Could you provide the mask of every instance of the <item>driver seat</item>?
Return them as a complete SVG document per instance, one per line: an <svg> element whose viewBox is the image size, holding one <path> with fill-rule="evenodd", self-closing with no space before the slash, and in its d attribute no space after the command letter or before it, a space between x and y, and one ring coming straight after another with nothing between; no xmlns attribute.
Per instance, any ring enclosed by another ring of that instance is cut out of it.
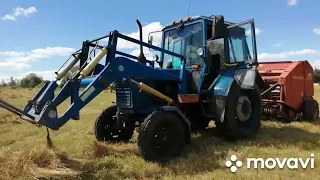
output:
<svg viewBox="0 0 320 180"><path fill-rule="evenodd" d="M202 88L203 89L205 90L209 88L209 87L213 82L215 78L219 75L221 69L220 54L214 54L208 57L207 67L208 73L204 76L204 80Z"/></svg>

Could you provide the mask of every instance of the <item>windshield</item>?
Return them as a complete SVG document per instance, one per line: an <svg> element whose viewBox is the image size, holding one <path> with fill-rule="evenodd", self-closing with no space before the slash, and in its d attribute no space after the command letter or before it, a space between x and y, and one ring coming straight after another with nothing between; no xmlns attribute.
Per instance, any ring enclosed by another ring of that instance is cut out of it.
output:
<svg viewBox="0 0 320 180"><path fill-rule="evenodd" d="M236 27L234 27L228 30L229 32L229 47L230 63L236 63L241 62L254 60L253 53L254 53L253 49L254 45L252 39L253 36L252 25L249 23Z"/></svg>
<svg viewBox="0 0 320 180"><path fill-rule="evenodd" d="M165 40L164 45L164 49L174 52L181 55L186 56L186 68L191 67L191 65L202 65L203 63L203 58L201 57L197 54L197 50L203 46L202 28L202 24L200 23L196 23L198 24L193 24L179 29L179 28L165 32L164 36ZM165 69L167 65L171 61L173 65L173 68L180 68L180 59L177 57L172 56L164 53L163 58L163 64Z"/></svg>

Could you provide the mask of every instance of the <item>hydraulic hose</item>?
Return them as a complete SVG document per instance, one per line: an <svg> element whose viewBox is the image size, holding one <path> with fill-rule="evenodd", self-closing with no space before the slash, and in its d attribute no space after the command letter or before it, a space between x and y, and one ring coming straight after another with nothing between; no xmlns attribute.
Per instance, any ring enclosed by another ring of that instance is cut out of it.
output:
<svg viewBox="0 0 320 180"><path fill-rule="evenodd" d="M172 104L173 102L173 100L169 97L165 95L151 87L141 82L138 82L134 80L130 79L130 81L134 83L142 90L162 100L168 103L168 104Z"/></svg>

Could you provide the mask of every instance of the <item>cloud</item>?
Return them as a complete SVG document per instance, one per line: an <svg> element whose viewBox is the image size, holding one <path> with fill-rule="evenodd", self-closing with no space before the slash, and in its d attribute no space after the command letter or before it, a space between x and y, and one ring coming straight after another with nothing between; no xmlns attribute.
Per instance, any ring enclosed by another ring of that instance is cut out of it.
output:
<svg viewBox="0 0 320 180"><path fill-rule="evenodd" d="M25 63L20 63L7 61L1 62L0 60L0 69L23 69L30 68L31 66Z"/></svg>
<svg viewBox="0 0 320 180"><path fill-rule="evenodd" d="M299 0L287 0L288 5L292 6L297 4Z"/></svg>
<svg viewBox="0 0 320 180"><path fill-rule="evenodd" d="M282 43L278 43L273 45L275 46L273 47L279 47L283 45Z"/></svg>
<svg viewBox="0 0 320 180"><path fill-rule="evenodd" d="M150 32L157 31L161 30L164 26L159 23L161 22L153 22L151 23L146 25L142 27L143 35L143 41L146 42L148 41L148 36ZM138 48L139 46L138 44L129 42L129 41L121 39L119 39L117 43L117 48L130 49L134 48ZM160 45L162 36L161 32L157 33L154 33L152 34L153 38L153 45ZM139 31L137 30L136 32L130 33L124 33L124 35L128 36L135 39L139 39Z"/></svg>
<svg viewBox="0 0 320 180"><path fill-rule="evenodd" d="M147 60L152 60L153 58L153 54L148 48L144 47L143 50L145 56ZM136 49L134 49L130 54L137 57L140 55L140 49L138 48Z"/></svg>
<svg viewBox="0 0 320 180"><path fill-rule="evenodd" d="M19 69L28 68L32 67L27 63L41 59L43 59L48 58L54 56L66 56L71 54L71 53L75 51L75 49L67 47L48 47L44 48L41 48L35 49L29 52L25 52L9 51L0 52L0 69L3 68L10 68Z"/></svg>
<svg viewBox="0 0 320 180"><path fill-rule="evenodd" d="M55 80L56 75L54 70L49 70L45 71L31 71L24 73L18 74L17 76L13 76L14 80L15 79L21 80L21 79L25 77L29 74L33 73L36 74L36 75L41 77L45 80ZM6 82L9 82L10 81L10 77L12 77L12 76L9 76L4 74L0 74L0 81L3 80Z"/></svg>
<svg viewBox="0 0 320 180"><path fill-rule="evenodd" d="M10 80L10 76L4 75L5 74L0 74L0 83L3 79L5 82L9 82Z"/></svg>
<svg viewBox="0 0 320 180"><path fill-rule="evenodd" d="M263 31L259 28L255 28L255 32L257 36L258 35L262 33Z"/></svg>
<svg viewBox="0 0 320 180"><path fill-rule="evenodd" d="M262 33L263 31L259 28L255 28L255 32L256 36ZM251 29L250 29L245 32L247 36L250 36L251 34Z"/></svg>
<svg viewBox="0 0 320 180"><path fill-rule="evenodd" d="M75 51L75 49L74 48L64 47L47 47L45 48L40 48L32 50L30 54L32 56L35 58L41 58L53 56L64 56L71 55L69 54Z"/></svg>
<svg viewBox="0 0 320 180"><path fill-rule="evenodd" d="M25 8L18 7L14 9L14 16L18 17L19 16L23 15L24 16L28 16L30 14L37 12L37 9L33 6L30 7L25 9Z"/></svg>
<svg viewBox="0 0 320 180"><path fill-rule="evenodd" d="M38 12L37 11L37 9L33 6L32 6L28 8L15 7L17 8L13 9L13 13L11 14L6 14L2 17L0 18L3 20L9 20L13 21L17 20L17 17L22 16L28 17L30 14Z"/></svg>
<svg viewBox="0 0 320 180"><path fill-rule="evenodd" d="M121 49L126 51L130 49L129 54L132 55L136 56L138 57L140 53L140 48L138 44L125 40L119 38L117 44L117 50ZM148 37L150 32L159 31L161 31L164 26L159 23L161 22L152 22L142 27L143 35L143 41L146 42L148 41ZM152 44L156 46L158 46L161 44L162 36L162 32L158 32L156 33L152 33L151 35L153 36L153 40ZM149 48L144 47L143 50L145 56L148 60L152 60L153 56L153 54L149 49ZM140 40L139 39L139 30L135 31L137 32L127 33L121 33L132 38ZM100 42L103 43L107 41L107 39L105 39Z"/></svg>
<svg viewBox="0 0 320 180"><path fill-rule="evenodd" d="M0 56L4 56L15 57L26 55L25 54L24 52L10 51L2 51L4 52L0 52Z"/></svg>
<svg viewBox="0 0 320 180"><path fill-rule="evenodd" d="M316 60L314 61L309 61L313 68L320 68L320 60Z"/></svg>
<svg viewBox="0 0 320 180"><path fill-rule="evenodd" d="M0 18L3 20L12 20L12 21L17 19L12 15L8 14L7 14L2 17Z"/></svg>
<svg viewBox="0 0 320 180"><path fill-rule="evenodd" d="M320 28L314 28L313 31L315 33L318 35L320 35Z"/></svg>
<svg viewBox="0 0 320 180"><path fill-rule="evenodd" d="M294 51L290 51L284 52L271 54L269 53L264 53L258 54L258 60L273 60L282 59L295 56L302 55L313 55L320 54L320 51L312 49L303 49L301 50Z"/></svg>

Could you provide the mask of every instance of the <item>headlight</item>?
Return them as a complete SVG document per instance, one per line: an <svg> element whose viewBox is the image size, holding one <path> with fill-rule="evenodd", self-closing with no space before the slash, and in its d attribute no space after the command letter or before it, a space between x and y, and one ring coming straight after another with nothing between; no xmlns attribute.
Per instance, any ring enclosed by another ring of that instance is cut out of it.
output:
<svg viewBox="0 0 320 180"><path fill-rule="evenodd" d="M203 48L199 48L197 51L197 53L199 56L203 56L204 52Z"/></svg>

